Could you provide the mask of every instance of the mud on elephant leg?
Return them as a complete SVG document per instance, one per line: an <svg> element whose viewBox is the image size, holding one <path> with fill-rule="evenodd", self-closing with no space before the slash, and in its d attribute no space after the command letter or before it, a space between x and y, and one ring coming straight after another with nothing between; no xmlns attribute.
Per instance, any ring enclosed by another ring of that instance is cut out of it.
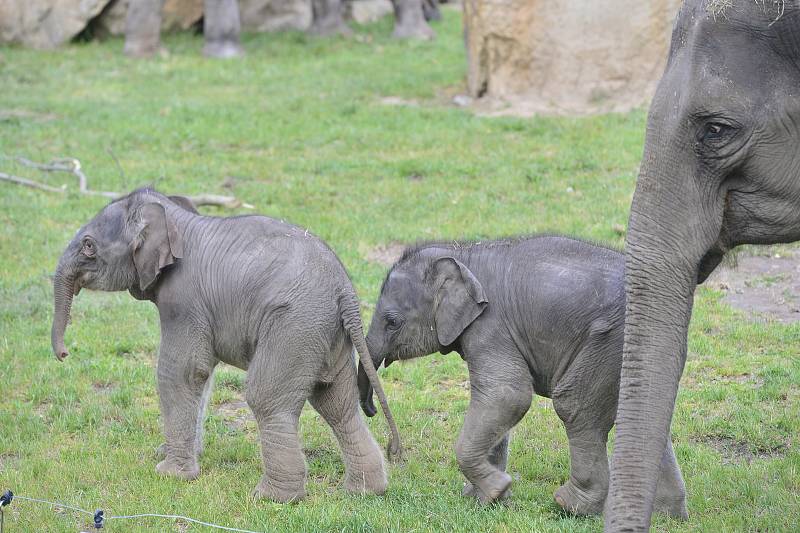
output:
<svg viewBox="0 0 800 533"><path fill-rule="evenodd" d="M159 473L189 480L196 478L199 474L198 453L198 443L201 442L204 407L211 389L212 376L216 361L209 353L207 346L195 340L179 339L162 330L162 341L159 356L157 372L159 397L164 426L165 442L163 446L164 459L157 464L156 469Z"/></svg>
<svg viewBox="0 0 800 533"><path fill-rule="evenodd" d="M665 514L674 518L684 519L688 519L688 514L686 500L686 491L684 481L678 464L676 459L671 441L668 441L667 447L665 451L662 459L654 506L654 510Z"/></svg>
<svg viewBox="0 0 800 533"><path fill-rule="evenodd" d="M473 486L473 494L480 503L491 503L503 497L511 485L511 476L489 461L490 452L521 419L530 407L532 392L529 385L513 388L498 385L495 389L484 385L476 388L476 380L471 375L472 383L471 399L462 430L456 445L456 456L461 471ZM486 380L490 383L498 380Z"/></svg>
<svg viewBox="0 0 800 533"><path fill-rule="evenodd" d="M491 450L488 457L489 463L496 466L500 470L505 472L507 465L511 432L509 431ZM462 492L462 496L478 498L478 495L474 486L471 482L467 481L464 486ZM505 490L499 498L501 500L508 500L511 496L511 488Z"/></svg>
<svg viewBox="0 0 800 533"><path fill-rule="evenodd" d="M380 495L385 492L388 482L381 450L375 441L359 412L357 390L353 385L356 377L354 364L350 361L331 384L318 385L310 399L311 404L320 414L332 429L339 443L345 465L345 490L354 493L371 493Z"/></svg>

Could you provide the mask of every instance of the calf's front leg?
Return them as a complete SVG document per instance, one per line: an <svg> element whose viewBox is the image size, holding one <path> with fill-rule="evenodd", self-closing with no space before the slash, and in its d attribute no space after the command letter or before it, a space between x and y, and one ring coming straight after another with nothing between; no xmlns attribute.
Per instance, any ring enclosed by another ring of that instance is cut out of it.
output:
<svg viewBox="0 0 800 533"><path fill-rule="evenodd" d="M171 332L162 330L162 338L157 369L157 377L160 406L164 427L165 442L163 446L164 458L155 468L159 473L189 480L194 479L199 475L198 453L201 446L203 417L204 409L211 391L211 377L217 361L210 353L208 345L197 337L177 335Z"/></svg>
<svg viewBox="0 0 800 533"><path fill-rule="evenodd" d="M498 375L486 375L476 376L471 372L471 397L463 428L456 444L456 454L459 467L472 486L472 494L482 503L490 503L502 498L511 485L511 477L504 471L507 454L507 435L511 428L517 424L529 409L533 391L530 383L522 380L509 381Z"/></svg>

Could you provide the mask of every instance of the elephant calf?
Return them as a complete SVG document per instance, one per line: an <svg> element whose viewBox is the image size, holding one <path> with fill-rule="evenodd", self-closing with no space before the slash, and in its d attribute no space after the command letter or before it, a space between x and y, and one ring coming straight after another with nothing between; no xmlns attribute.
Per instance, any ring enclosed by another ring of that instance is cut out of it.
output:
<svg viewBox="0 0 800 533"><path fill-rule="evenodd" d="M459 467L468 480L463 493L485 503L507 497L512 478L505 472L510 431L530 408L533 393L552 398L555 409L565 426L570 446L571 478L555 492L555 499L563 509L576 514L601 514L609 484L606 442L615 417L622 354L624 313L624 256L619 252L565 237L541 236L461 245L434 243L409 248L391 269L383 285L366 340L375 366L438 352L458 351L469 367L471 399L455 450ZM670 443L662 456L658 507L672 516L686 517L684 483ZM369 417L375 414L368 375L360 369L359 375L362 408Z"/></svg>
<svg viewBox="0 0 800 533"><path fill-rule="evenodd" d="M351 283L338 258L322 241L301 228L262 216L222 218L199 216L188 200L142 189L111 203L78 231L61 256L54 279L55 309L51 345L59 361L68 355L63 341L73 295L84 288L108 291L128 290L136 299L152 301L158 308L162 332L156 376L165 436L165 458L155 467L158 472L190 480L198 476L204 413L210 395L213 371L219 360L247 371L246 400L258 422L265 472L254 494L281 502L304 498L306 468L298 437L298 418L307 398L334 431L344 456L346 490L382 494L388 484L382 454L359 412L353 349L354 345L377 391L392 431L392 453L399 453L399 439L364 341L358 301Z"/></svg>

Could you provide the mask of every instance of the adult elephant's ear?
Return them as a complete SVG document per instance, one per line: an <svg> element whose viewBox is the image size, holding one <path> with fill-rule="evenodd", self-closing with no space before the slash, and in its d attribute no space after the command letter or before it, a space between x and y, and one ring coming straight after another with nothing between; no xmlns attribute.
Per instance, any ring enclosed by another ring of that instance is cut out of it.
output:
<svg viewBox="0 0 800 533"><path fill-rule="evenodd" d="M188 198L184 196L176 195L172 195L167 197L174 203L178 205L184 209L195 214L199 214L193 202Z"/></svg>
<svg viewBox="0 0 800 533"><path fill-rule="evenodd" d="M488 303L482 286L469 269L462 263L452 257L444 257L436 260L433 267L433 281L436 288L435 313L435 319L438 341L443 346L447 346L453 343L463 332L483 311Z"/></svg>
<svg viewBox="0 0 800 533"><path fill-rule="evenodd" d="M140 219L142 227L134 248L133 256L141 291L145 291L154 283L162 269L170 265L183 256L183 246L182 239L173 221L167 214L163 206L156 202L144 204L140 209Z"/></svg>

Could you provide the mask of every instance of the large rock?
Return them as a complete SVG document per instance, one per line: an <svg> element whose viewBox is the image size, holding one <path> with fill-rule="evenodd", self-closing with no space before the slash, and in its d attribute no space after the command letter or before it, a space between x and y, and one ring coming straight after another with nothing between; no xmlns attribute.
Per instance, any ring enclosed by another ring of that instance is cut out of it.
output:
<svg viewBox="0 0 800 533"><path fill-rule="evenodd" d="M389 14L393 13L393 6L391 0L350 0L345 7L345 17L360 24L365 24L374 22Z"/></svg>
<svg viewBox="0 0 800 533"><path fill-rule="evenodd" d="M110 0L0 0L0 43L16 43L37 48L53 48L70 40L82 31L90 20L99 14Z"/></svg>
<svg viewBox="0 0 800 533"><path fill-rule="evenodd" d="M242 29L246 31L258 31L305 30L310 27L312 21L311 0L239 0Z"/></svg>
<svg viewBox="0 0 800 533"><path fill-rule="evenodd" d="M239 0L240 18L243 31L273 31L291 29L305 30L311 25L311 7L310 0ZM203 18L203 0L165 0L162 18L162 31L185 30L190 28ZM95 34L100 36L109 35L124 35L128 0L112 0L109 6L95 22Z"/></svg>
<svg viewBox="0 0 800 533"><path fill-rule="evenodd" d="M626 110L648 102L661 75L667 55L672 23L682 0L595 0L591 2L555 2L551 0L464 0L464 23L468 62L468 85L471 95L495 104L488 106L496 111L523 114L543 113L576 114Z"/></svg>
<svg viewBox="0 0 800 533"><path fill-rule="evenodd" d="M162 12L162 24L160 29L164 32L189 29L203 17L203 0L165 0ZM99 36L112 35L124 35L126 17L128 5L131 0L111 0L106 8L93 23L94 33Z"/></svg>

